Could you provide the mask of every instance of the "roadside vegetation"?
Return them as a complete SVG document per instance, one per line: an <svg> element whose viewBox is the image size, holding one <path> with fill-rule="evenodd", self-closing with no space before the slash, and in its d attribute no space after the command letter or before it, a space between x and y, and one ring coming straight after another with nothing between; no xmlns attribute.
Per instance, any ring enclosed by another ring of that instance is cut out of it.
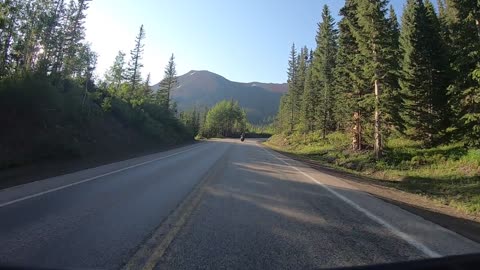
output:
<svg viewBox="0 0 480 270"><path fill-rule="evenodd" d="M120 51L110 69L98 79L94 75L97 56L86 41L84 23L89 0L55 1L24 1L14 0L0 2L0 169L10 168L47 160L61 160L100 155L109 155L114 158L121 153L139 153L192 140L194 134L191 126L179 120L175 104L170 101L170 91L176 87L176 74L173 54L165 69L165 77L159 91L151 92L149 75L142 77L142 63L145 29L141 26L128 56Z"/></svg>
<svg viewBox="0 0 480 270"><path fill-rule="evenodd" d="M247 122L245 111L239 106L238 102L231 100L229 101L225 100L217 103L206 113L203 123L199 131L199 135L206 138L217 137L229 137L240 136L241 133L246 131Z"/></svg>
<svg viewBox="0 0 480 270"><path fill-rule="evenodd" d="M480 214L480 2L467 0L439 0L436 7L429 1L407 0L400 21L387 1L346 0L337 25L326 5L323 10L316 37L317 47L311 50L305 47L298 50L293 44L289 58L288 79L289 91L281 99L279 112L275 122L275 135L268 141L268 145L278 150L295 154L335 168L381 180L377 182L407 191L422 194L472 213Z"/></svg>
<svg viewBox="0 0 480 270"><path fill-rule="evenodd" d="M246 134L247 138L269 138L274 132L273 125L254 125L248 122L245 109L241 107L237 101L231 100L223 100L214 105L212 108L206 108L202 111L195 108L180 114L180 119L184 122L187 127L193 127L192 131L196 136L197 139L206 138L224 138L233 137L238 138L242 133Z"/></svg>
<svg viewBox="0 0 480 270"><path fill-rule="evenodd" d="M449 205L469 213L480 214L480 149L469 149L460 143L456 143L430 148L422 148L418 142L402 138L391 139L386 145L385 150L387 158L376 161L370 150L358 151L351 151L349 136L343 133L331 133L323 140L321 132L316 132L307 134L273 135L265 145L281 152L295 155L302 159L314 161L322 165L342 171L376 180L376 183L413 193L426 196L443 204Z"/></svg>

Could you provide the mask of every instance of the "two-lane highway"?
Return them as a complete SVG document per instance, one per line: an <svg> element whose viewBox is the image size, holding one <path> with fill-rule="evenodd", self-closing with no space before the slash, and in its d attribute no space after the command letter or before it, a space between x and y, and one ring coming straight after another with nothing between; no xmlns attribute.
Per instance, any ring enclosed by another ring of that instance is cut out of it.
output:
<svg viewBox="0 0 480 270"><path fill-rule="evenodd" d="M88 171L5 190L0 192L0 262L4 264L56 267L104 268L113 269L119 268L131 256L146 237L157 227L194 187L202 177L228 150L231 146L225 143L203 143L198 145L190 146L163 153L117 166L104 166ZM40 194L35 193L31 185L35 185ZM9 197L9 202L2 199ZM59 187L54 185L60 181ZM68 177L68 183L63 179Z"/></svg>
<svg viewBox="0 0 480 270"><path fill-rule="evenodd" d="M117 269L129 263L137 252L166 219L200 184L204 185L198 203L182 216L184 221L167 235L173 239L160 253L150 255L156 269L228 268L285 269L356 265L407 260L421 258L480 252L480 245L419 217L362 192L339 179L316 171L300 163L263 148L252 140L242 143L237 139L206 142L132 160L117 163L0 191L0 263L7 264L62 268L96 268Z"/></svg>

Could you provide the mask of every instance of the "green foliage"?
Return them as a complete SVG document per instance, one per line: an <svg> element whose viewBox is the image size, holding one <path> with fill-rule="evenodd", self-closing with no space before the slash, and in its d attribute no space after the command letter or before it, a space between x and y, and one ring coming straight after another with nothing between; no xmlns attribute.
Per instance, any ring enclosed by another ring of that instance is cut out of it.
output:
<svg viewBox="0 0 480 270"><path fill-rule="evenodd" d="M428 196L434 199L472 213L480 213L480 180L479 176L480 160L480 149L466 149L463 143L448 144L431 148L422 148L422 143L401 137L393 138L386 143L386 156L377 162L369 151L349 151L349 138L345 133L335 132L327 135L326 139L322 139L321 132L317 131L312 133L287 135L277 134L271 137L266 144L272 148L299 156L339 170L372 178L378 183L410 192Z"/></svg>
<svg viewBox="0 0 480 270"><path fill-rule="evenodd" d="M127 67L126 72L125 78L129 83L131 88L128 97L131 103L136 103L136 104L140 103L138 99L138 88L141 83L142 79L141 74L141 69L143 65L141 61L143 57L144 47L143 41L145 38L145 32L144 27L145 26L141 25L138 34L135 39L135 44L134 48L130 51L130 60Z"/></svg>
<svg viewBox="0 0 480 270"><path fill-rule="evenodd" d="M171 108L171 93L176 86L178 85L176 69L175 58L173 54L172 54L166 67L165 66L164 77L160 83L160 87L156 94L156 102L162 105L166 108Z"/></svg>
<svg viewBox="0 0 480 270"><path fill-rule="evenodd" d="M272 136L275 132L274 126L273 124L265 125L253 125L247 122L246 127L246 132L248 137L253 138L268 138Z"/></svg>
<svg viewBox="0 0 480 270"><path fill-rule="evenodd" d="M126 65L124 53L119 52L112 66L107 72L103 81L93 82L93 77L97 56L85 41L85 29L84 24L90 0L63 1L59 0L31 1L12 0L0 2L0 122L2 126L0 137L1 161L0 168L16 166L48 159L63 159L102 153L101 152L137 150L143 147L155 145L170 145L182 142L193 138L194 134L177 119L173 112L155 102L151 88L149 76L144 81L141 75L144 32L143 25L136 38L130 61Z"/></svg>
<svg viewBox="0 0 480 270"><path fill-rule="evenodd" d="M121 84L125 81L126 72L125 67L125 53L119 51L112 66L108 69L105 75L105 82L108 86L107 90L111 96L120 96L119 91L120 93L120 88Z"/></svg>
<svg viewBox="0 0 480 270"><path fill-rule="evenodd" d="M449 102L453 111L453 125L459 138L467 140L470 145L476 146L480 145L480 123L478 115L480 112L478 100L478 94L480 87L480 81L475 71L479 67L480 51L480 4L478 1L464 0L447 0L446 5L445 14L442 18L446 28L447 42L450 52L450 60L453 77L453 81L449 88Z"/></svg>
<svg viewBox="0 0 480 270"><path fill-rule="evenodd" d="M80 136L88 136L88 128L102 111L90 102L83 103L83 90L75 84L67 81L60 81L56 83L42 76L30 75L0 80L0 122L3 130L0 139L0 146L3 150L0 167L9 167L31 162L41 159L50 158L63 158L83 155L78 140Z"/></svg>
<svg viewBox="0 0 480 270"><path fill-rule="evenodd" d="M238 104L238 102L224 100L218 103L209 110L206 116L205 124L202 128L202 136L209 137L224 137L237 136L246 131L246 115L244 111Z"/></svg>
<svg viewBox="0 0 480 270"><path fill-rule="evenodd" d="M278 113L275 120L275 129L277 133L283 133L291 130L291 119L290 98L288 93L281 96L280 101Z"/></svg>
<svg viewBox="0 0 480 270"><path fill-rule="evenodd" d="M354 57L358 52L358 45L353 35L352 30L355 24L355 17L353 12L354 6L353 1L348 0L339 13L343 16L339 23L339 28L338 47L336 59L336 65L334 73L335 79L335 88L337 92L337 97L335 105L335 117L337 120L337 125L341 131L349 131L353 125L352 112L358 108L355 101L361 95L357 94L363 88L358 85L358 81L354 71L358 69L358 63L354 61Z"/></svg>
<svg viewBox="0 0 480 270"><path fill-rule="evenodd" d="M314 108L315 124L317 127L323 131L323 136L325 137L327 133L336 129L334 114L334 106L336 98L336 93L334 89L334 72L337 48L337 31L334 27L334 21L327 5L325 5L322 12L322 21L318 26L318 30L316 38L317 47L314 53L314 57L312 61L312 76L311 78L312 90L315 101L314 105L306 106Z"/></svg>
<svg viewBox="0 0 480 270"><path fill-rule="evenodd" d="M286 129L292 132L299 117L301 102L301 94L304 89L299 89L299 80L298 76L299 66L299 59L295 45L296 44L292 44L289 61L288 62L289 67L287 72L288 76L287 83L288 81L288 93L284 97L286 98L282 101L286 103L282 107L284 110L287 109L283 114L288 115L286 118L284 115L284 119L285 125L281 128Z"/></svg>
<svg viewBox="0 0 480 270"><path fill-rule="evenodd" d="M427 6L423 5L422 1L408 1L402 22L402 30L400 42L403 53L402 67L403 75L400 82L404 95L406 107L404 117L409 130L408 134L413 138L418 139L428 144L432 144L439 141L444 134L447 127L446 120L448 116L446 90L448 83L448 63L446 58L447 52L440 35L440 28L439 23L431 3L427 2Z"/></svg>
<svg viewBox="0 0 480 270"><path fill-rule="evenodd" d="M301 115L300 130L306 132L310 132L314 130L315 126L315 114L316 100L316 96L314 92L314 83L312 78L313 74L311 66L309 67L306 75L302 100L303 100L301 110Z"/></svg>
<svg viewBox="0 0 480 270"><path fill-rule="evenodd" d="M192 110L180 112L179 119L184 125L188 130L190 134L194 137L198 135L200 131L201 122L201 118L200 113L197 109L198 108L193 108Z"/></svg>

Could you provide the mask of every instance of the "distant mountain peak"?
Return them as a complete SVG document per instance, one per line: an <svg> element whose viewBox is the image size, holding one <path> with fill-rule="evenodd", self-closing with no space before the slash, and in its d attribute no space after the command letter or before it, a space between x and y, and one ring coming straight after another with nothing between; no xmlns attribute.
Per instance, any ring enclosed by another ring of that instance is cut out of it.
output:
<svg viewBox="0 0 480 270"><path fill-rule="evenodd" d="M190 70L190 71L178 77L178 86L172 92L172 98L177 102L179 110L186 110L195 106L197 107L212 106L219 101L227 99L233 99L238 101L241 106L245 108L249 121L253 123L261 123L275 115L277 111L281 95L286 92L288 88L286 83L282 84L254 82L246 83L242 83L231 81L222 76L207 70ZM159 83L151 87L155 91L159 89Z"/></svg>

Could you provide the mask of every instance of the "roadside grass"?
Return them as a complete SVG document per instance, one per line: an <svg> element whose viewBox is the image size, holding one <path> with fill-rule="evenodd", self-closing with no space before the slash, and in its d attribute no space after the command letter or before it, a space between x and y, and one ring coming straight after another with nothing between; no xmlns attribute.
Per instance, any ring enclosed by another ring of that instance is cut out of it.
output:
<svg viewBox="0 0 480 270"><path fill-rule="evenodd" d="M402 138L391 139L386 143L384 159L375 161L371 150L355 152L349 150L350 142L348 135L340 133L332 133L322 140L321 133L316 133L286 135L278 134L271 137L265 144L273 149L295 155L341 171L369 178L379 184L396 188L400 190L425 196L443 204L449 205L470 214L480 214L480 149L468 149L461 143L449 144L431 148L422 148L420 143Z"/></svg>

